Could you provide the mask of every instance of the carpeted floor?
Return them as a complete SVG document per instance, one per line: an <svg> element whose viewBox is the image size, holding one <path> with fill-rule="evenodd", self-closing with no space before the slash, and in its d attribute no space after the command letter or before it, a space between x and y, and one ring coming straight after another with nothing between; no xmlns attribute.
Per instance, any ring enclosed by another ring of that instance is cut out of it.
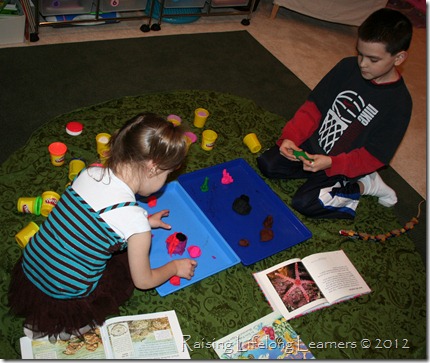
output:
<svg viewBox="0 0 430 363"><path fill-rule="evenodd" d="M209 154L193 144L185 172L243 156L255 168L255 158L240 141L245 132L252 130L257 133L264 147L272 145L284 124L306 97L309 89L247 33L239 32L188 35L80 43L48 46L0 49L0 60L10 65L8 71L0 73L0 83L8 92L3 93L0 120L4 126L0 153L2 164L0 168L0 213L4 251L1 258L0 317L2 324L0 358L13 359L20 357L18 339L22 334L21 321L8 315L5 306L9 272L21 252L14 239L15 233L30 221L43 222L43 218L16 212L16 201L19 196L37 195L48 189L62 191L67 180L67 168L53 168L49 163L46 147L52 141L62 139L69 145L68 162L72 156L84 157L89 162L96 158L94 137L97 132L111 132L126 119L143 110L151 110L166 115L174 113L189 121L195 107L206 107L211 113L210 125L221 134L215 150ZM146 292L136 291L133 298L122 310L123 315L170 309L176 309L184 333L192 336L194 342L217 339L264 315L270 309L250 274L287 258L306 256L311 253L342 248L346 251L374 292L370 295L293 320L292 324L306 342L343 342L367 338L406 341L409 348L379 349L322 348L313 351L317 358L426 358L426 280L425 271L426 239L425 208L423 204L419 225L407 234L382 244L345 239L338 236L338 229L353 229L371 233L382 233L400 227L416 214L420 197L392 168L382 171L385 180L398 191L399 204L393 209L382 208L373 198L363 198L356 221L317 221L299 217L313 233L313 239L249 267L238 265L174 294L161 299L155 291ZM288 205L298 182L266 181ZM84 134L75 139L65 134L65 123L77 119L85 124ZM216 358L211 349L197 349L191 353L192 358Z"/></svg>
<svg viewBox="0 0 430 363"><path fill-rule="evenodd" d="M0 49L0 64L7 64L7 72L0 72L0 84L4 90L0 112L0 124L5 125L0 146L0 162L4 161L13 151L22 146L36 128L57 115L116 98L154 92L190 89L211 90L230 93L251 99L269 111L288 117L297 109L310 90L251 36L245 31L234 32L182 35L61 44L45 46Z"/></svg>
<svg viewBox="0 0 430 363"><path fill-rule="evenodd" d="M376 358L405 359L426 357L426 282L425 267L408 234L388 240L385 244L348 239L337 234L341 228L381 232L399 227L399 222L393 210L380 206L375 198L367 197L360 204L356 221L336 221L312 220L296 214L313 234L311 239L250 266L237 265L165 297L160 297L156 291L135 291L133 297L121 309L121 314L126 315L175 309L184 334L190 335L191 357L195 359L217 358L214 351L201 344L222 337L270 312L270 308L251 274L287 259L306 256L316 252L343 249L371 288L373 293L292 320L291 324L305 342L320 345L311 351L318 358L336 358L367 359ZM92 163L96 158L95 135L100 132L111 133L127 119L144 110L156 112L163 115L178 114L200 138L201 130L193 127L190 122L195 108L204 106L212 113L206 125L220 133L215 148L210 152L204 151L196 143L191 146L187 163L181 174L241 157L256 169L255 156L240 141L245 134L253 130L258 136L264 148L274 143L274 135L284 123L282 118L261 108L252 101L233 95L211 91L177 91L123 98L81 109L56 117L35 132L25 146L13 154L0 168L0 215L2 222L1 239L4 243L0 262L2 279L0 285L0 318L2 325L0 352L2 359L17 359L20 355L18 340L22 334L22 321L8 314L5 305L10 270L22 251L14 240L14 235L29 222L43 223L44 217L16 212L16 201L21 196L36 196L47 190L62 191L67 183L68 163L73 157L81 157ZM47 152L47 145L53 141L64 141L69 147L65 166L52 167ZM300 181L265 181L288 205ZM82 135L73 137L66 134L64 125L71 120L81 121L85 127ZM388 349L378 347L380 339L401 342L401 347ZM359 342L363 339L370 339L373 345L368 349L347 345L343 342ZM335 342L322 347L320 342Z"/></svg>
<svg viewBox="0 0 430 363"><path fill-rule="evenodd" d="M0 123L3 127L0 148L0 163L6 160L14 151L23 146L33 132L47 121L58 115L112 99L154 92L166 92L183 89L210 90L229 93L250 99L268 111L281 115L285 119L290 118L308 95L309 89L291 72L246 31L181 35L61 44L45 46L9 48L0 49L0 62L7 65L7 71L0 72L0 83L4 91L0 111ZM395 171L390 168L382 173L386 182L408 198L400 198L394 210L402 225L417 214L417 205L422 199ZM420 223L410 234L425 263L426 259L426 232L425 223ZM421 220L426 222L426 207L422 205Z"/></svg>

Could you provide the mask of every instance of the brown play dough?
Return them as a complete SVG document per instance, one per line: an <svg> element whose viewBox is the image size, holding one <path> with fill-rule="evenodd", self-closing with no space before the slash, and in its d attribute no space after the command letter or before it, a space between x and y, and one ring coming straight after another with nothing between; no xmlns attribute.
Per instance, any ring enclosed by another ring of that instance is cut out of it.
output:
<svg viewBox="0 0 430 363"><path fill-rule="evenodd" d="M266 228L272 228L273 224L273 219L272 215L268 215L265 219L263 223L263 226Z"/></svg>
<svg viewBox="0 0 430 363"><path fill-rule="evenodd" d="M274 233L272 229L273 223L273 219L272 215L268 215L263 222L263 227L264 227L260 232L260 241L265 242L272 240L274 236Z"/></svg>
<svg viewBox="0 0 430 363"><path fill-rule="evenodd" d="M272 229L265 228L260 231L260 241L265 242L269 241L273 239L274 234L272 230Z"/></svg>
<svg viewBox="0 0 430 363"><path fill-rule="evenodd" d="M243 247L245 247L249 246L249 241L246 239L240 239L239 241L239 245Z"/></svg>

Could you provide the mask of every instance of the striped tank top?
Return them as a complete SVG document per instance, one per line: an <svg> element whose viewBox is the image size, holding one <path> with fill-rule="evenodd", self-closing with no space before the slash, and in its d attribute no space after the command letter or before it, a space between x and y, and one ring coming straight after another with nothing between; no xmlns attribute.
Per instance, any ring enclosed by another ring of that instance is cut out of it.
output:
<svg viewBox="0 0 430 363"><path fill-rule="evenodd" d="M117 234L99 215L113 209L129 206L138 206L138 202L128 202L116 204L96 212L69 186L46 220L24 249L22 266L25 274L30 281L42 291L53 298L66 299L86 297L95 289L106 267L108 261L114 252L122 250L126 247L126 241Z"/></svg>

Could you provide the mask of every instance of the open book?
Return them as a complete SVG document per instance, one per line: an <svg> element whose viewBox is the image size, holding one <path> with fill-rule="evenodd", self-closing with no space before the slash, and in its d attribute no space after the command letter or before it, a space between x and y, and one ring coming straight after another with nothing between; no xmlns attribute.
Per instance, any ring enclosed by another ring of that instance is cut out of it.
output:
<svg viewBox="0 0 430 363"><path fill-rule="evenodd" d="M163 312L111 318L107 320L101 327L84 334L83 338L73 337L66 341L59 340L55 343L51 343L47 338L32 340L25 336L20 339L22 359L147 359L190 359L189 355L175 311Z"/></svg>
<svg viewBox="0 0 430 363"><path fill-rule="evenodd" d="M273 309L279 311L288 320L321 308L371 292L369 287L343 251L339 250L314 254L301 259L292 259L278 264L261 272L254 273L255 278Z"/></svg>
<svg viewBox="0 0 430 363"><path fill-rule="evenodd" d="M314 357L300 337L282 315L281 313L275 311L232 333L227 336L212 343L213 348L221 359L289 359L313 359Z"/></svg>

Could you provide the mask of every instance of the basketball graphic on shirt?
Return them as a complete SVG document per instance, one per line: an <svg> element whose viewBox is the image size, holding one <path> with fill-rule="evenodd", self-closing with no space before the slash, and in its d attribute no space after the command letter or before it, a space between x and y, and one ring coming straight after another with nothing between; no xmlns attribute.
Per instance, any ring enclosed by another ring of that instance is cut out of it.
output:
<svg viewBox="0 0 430 363"><path fill-rule="evenodd" d="M363 100L355 91L344 91L339 94L333 103L332 107L328 112L319 131L319 137L318 141L320 145L326 153L330 152L337 140L341 137L343 133L353 121L357 119L361 112L366 107Z"/></svg>

